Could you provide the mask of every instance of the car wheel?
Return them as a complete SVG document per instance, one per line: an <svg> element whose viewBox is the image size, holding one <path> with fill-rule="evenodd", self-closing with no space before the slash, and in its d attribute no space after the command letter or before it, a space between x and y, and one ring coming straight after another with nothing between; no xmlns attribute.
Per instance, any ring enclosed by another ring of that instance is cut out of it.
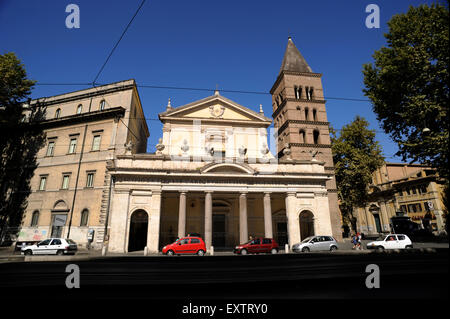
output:
<svg viewBox="0 0 450 319"><path fill-rule="evenodd" d="M62 250L58 250L57 252L57 256L58 255L60 256L64 254L64 251Z"/></svg>
<svg viewBox="0 0 450 319"><path fill-rule="evenodd" d="M198 256L204 256L205 252L203 250L199 250L197 253Z"/></svg>
<svg viewBox="0 0 450 319"><path fill-rule="evenodd" d="M33 254L32 250L27 250L23 253L26 255L32 255Z"/></svg>
<svg viewBox="0 0 450 319"><path fill-rule="evenodd" d="M378 246L377 249L378 252L383 252L385 250L383 246Z"/></svg>
<svg viewBox="0 0 450 319"><path fill-rule="evenodd" d="M274 248L271 250L271 254L277 254L278 252L278 250Z"/></svg>
<svg viewBox="0 0 450 319"><path fill-rule="evenodd" d="M171 250L169 250L166 254L169 256L173 256L174 254L175 253Z"/></svg>
<svg viewBox="0 0 450 319"><path fill-rule="evenodd" d="M246 249L242 249L241 251L241 255L247 255L247 253L248 253Z"/></svg>
<svg viewBox="0 0 450 319"><path fill-rule="evenodd" d="M332 252L337 250L338 248L335 246L331 246L330 251Z"/></svg>
<svg viewBox="0 0 450 319"><path fill-rule="evenodd" d="M307 247L303 247L305 248L302 248L302 252L306 252L305 253L310 251L311 250Z"/></svg>

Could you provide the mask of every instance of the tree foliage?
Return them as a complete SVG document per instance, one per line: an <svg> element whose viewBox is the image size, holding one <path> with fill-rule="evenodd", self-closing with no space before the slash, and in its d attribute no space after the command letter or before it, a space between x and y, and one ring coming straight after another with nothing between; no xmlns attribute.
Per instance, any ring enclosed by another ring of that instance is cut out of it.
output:
<svg viewBox="0 0 450 319"><path fill-rule="evenodd" d="M0 54L0 150L1 154L0 161L0 236L5 231L6 227L16 227L20 225L27 202L27 198L30 193L30 181L37 166L36 155L45 142L45 134L37 123L45 118L45 109L35 104L32 108L26 101L35 82L28 79L24 67L13 53Z"/></svg>
<svg viewBox="0 0 450 319"><path fill-rule="evenodd" d="M364 118L357 116L351 123L343 127L339 135L331 128L331 139L333 159L335 166L335 174L338 192L339 204L344 221L344 224L351 224L354 230L356 229L356 220L353 214L354 208L365 206L368 196L368 186L372 181L372 175L375 170L382 166L384 162L381 147L375 139L375 131L368 129L369 124Z"/></svg>
<svg viewBox="0 0 450 319"><path fill-rule="evenodd" d="M449 14L448 5L434 5L428 6L410 7L407 13L394 16L388 23L389 33L385 34L387 45L374 53L374 64L366 64L363 71L365 87L364 92L371 99L374 111L384 130L397 144L399 148L397 155L402 157L404 161L411 159L435 167L442 178L448 180L449 174L449 150L448 146L449 134L448 126L449 90Z"/></svg>

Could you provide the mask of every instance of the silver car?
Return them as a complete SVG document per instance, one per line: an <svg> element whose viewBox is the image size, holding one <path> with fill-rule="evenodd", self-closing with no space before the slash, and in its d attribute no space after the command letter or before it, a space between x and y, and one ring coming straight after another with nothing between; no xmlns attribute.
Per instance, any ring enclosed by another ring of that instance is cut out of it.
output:
<svg viewBox="0 0 450 319"><path fill-rule="evenodd" d="M331 236L311 236L306 238L300 243L296 244L291 247L294 252L300 252L321 251L336 251L338 248L338 244L336 240Z"/></svg>

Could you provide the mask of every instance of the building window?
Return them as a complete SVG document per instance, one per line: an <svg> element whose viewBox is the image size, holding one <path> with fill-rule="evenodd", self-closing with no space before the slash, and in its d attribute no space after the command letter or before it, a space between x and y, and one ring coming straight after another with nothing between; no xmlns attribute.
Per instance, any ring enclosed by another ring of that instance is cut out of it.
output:
<svg viewBox="0 0 450 319"><path fill-rule="evenodd" d="M313 98L313 87L307 87L305 88L306 98L308 100L312 100Z"/></svg>
<svg viewBox="0 0 450 319"><path fill-rule="evenodd" d="M306 107L304 111L305 111L305 120L308 121L309 119L309 109Z"/></svg>
<svg viewBox="0 0 450 319"><path fill-rule="evenodd" d="M86 209L84 209L81 214L80 226L83 227L88 225L88 223L89 211Z"/></svg>
<svg viewBox="0 0 450 319"><path fill-rule="evenodd" d="M67 190L69 188L69 184L70 176L69 174L65 174L64 176L63 174L62 189Z"/></svg>
<svg viewBox="0 0 450 319"><path fill-rule="evenodd" d="M55 117L56 119L60 118L61 110L62 109L58 108L55 113Z"/></svg>
<svg viewBox="0 0 450 319"><path fill-rule="evenodd" d="M105 100L102 100L100 103L99 110L104 110L105 108L105 102L106 104Z"/></svg>
<svg viewBox="0 0 450 319"><path fill-rule="evenodd" d="M81 114L82 112L82 104L80 104L77 106L77 110L76 114Z"/></svg>
<svg viewBox="0 0 450 319"><path fill-rule="evenodd" d="M53 156L54 152L55 143L54 141L50 141L48 144L47 152L46 156Z"/></svg>
<svg viewBox="0 0 450 319"><path fill-rule="evenodd" d="M427 186L425 185L420 185L419 187L419 191L422 195L423 194L427 193Z"/></svg>
<svg viewBox="0 0 450 319"><path fill-rule="evenodd" d="M92 150L92 151L96 151L100 150L101 137L100 135L96 135L93 137Z"/></svg>
<svg viewBox="0 0 450 319"><path fill-rule="evenodd" d="M87 172L87 176L86 187L92 188L94 185L94 174L93 172L89 172L88 174Z"/></svg>
<svg viewBox="0 0 450 319"><path fill-rule="evenodd" d="M75 153L76 149L77 142L77 138L73 138L70 140L69 149L68 153L71 154Z"/></svg>
<svg viewBox="0 0 450 319"><path fill-rule="evenodd" d="M301 85L300 87L294 86L294 91L296 100L297 99L301 99L302 89Z"/></svg>
<svg viewBox="0 0 450 319"><path fill-rule="evenodd" d="M40 180L39 189L40 191L44 191L46 188L46 184L47 176L41 176Z"/></svg>
<svg viewBox="0 0 450 319"><path fill-rule="evenodd" d="M401 205L400 208L401 211L407 213L407 209L406 205Z"/></svg>
<svg viewBox="0 0 450 319"><path fill-rule="evenodd" d="M317 110L315 109L313 109L313 121L317 121Z"/></svg>
<svg viewBox="0 0 450 319"><path fill-rule="evenodd" d="M313 133L313 138L314 144L319 144L320 140L319 142L319 138L320 132L318 130L314 130Z"/></svg>
<svg viewBox="0 0 450 319"><path fill-rule="evenodd" d="M31 225L30 226L32 227L36 227L38 225L39 217L39 211L34 211L32 215Z"/></svg>
<svg viewBox="0 0 450 319"><path fill-rule="evenodd" d="M303 129L299 131L300 137L300 143L306 143L306 134L304 130Z"/></svg>

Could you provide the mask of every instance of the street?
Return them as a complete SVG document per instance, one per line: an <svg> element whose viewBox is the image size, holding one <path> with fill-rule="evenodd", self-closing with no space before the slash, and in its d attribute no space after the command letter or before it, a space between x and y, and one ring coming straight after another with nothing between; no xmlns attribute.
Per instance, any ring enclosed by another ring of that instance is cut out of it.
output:
<svg viewBox="0 0 450 319"><path fill-rule="evenodd" d="M0 291L9 291L9 297L14 296L14 292L24 297L39 297L45 291L52 291L55 298L128 298L151 299L184 299L189 298L212 299L243 298L294 299L399 298L448 298L448 249L438 249L433 252L412 250L399 252L358 254L344 253L334 254L324 253L263 255L235 256L182 256L169 257L161 256L145 257L141 256L101 257L86 260L39 262L6 263L0 264ZM380 268L380 289L368 289L365 284L367 275L366 267L372 263ZM70 274L65 272L68 264L76 264L80 270L80 288L67 289L65 285L66 277Z"/></svg>

